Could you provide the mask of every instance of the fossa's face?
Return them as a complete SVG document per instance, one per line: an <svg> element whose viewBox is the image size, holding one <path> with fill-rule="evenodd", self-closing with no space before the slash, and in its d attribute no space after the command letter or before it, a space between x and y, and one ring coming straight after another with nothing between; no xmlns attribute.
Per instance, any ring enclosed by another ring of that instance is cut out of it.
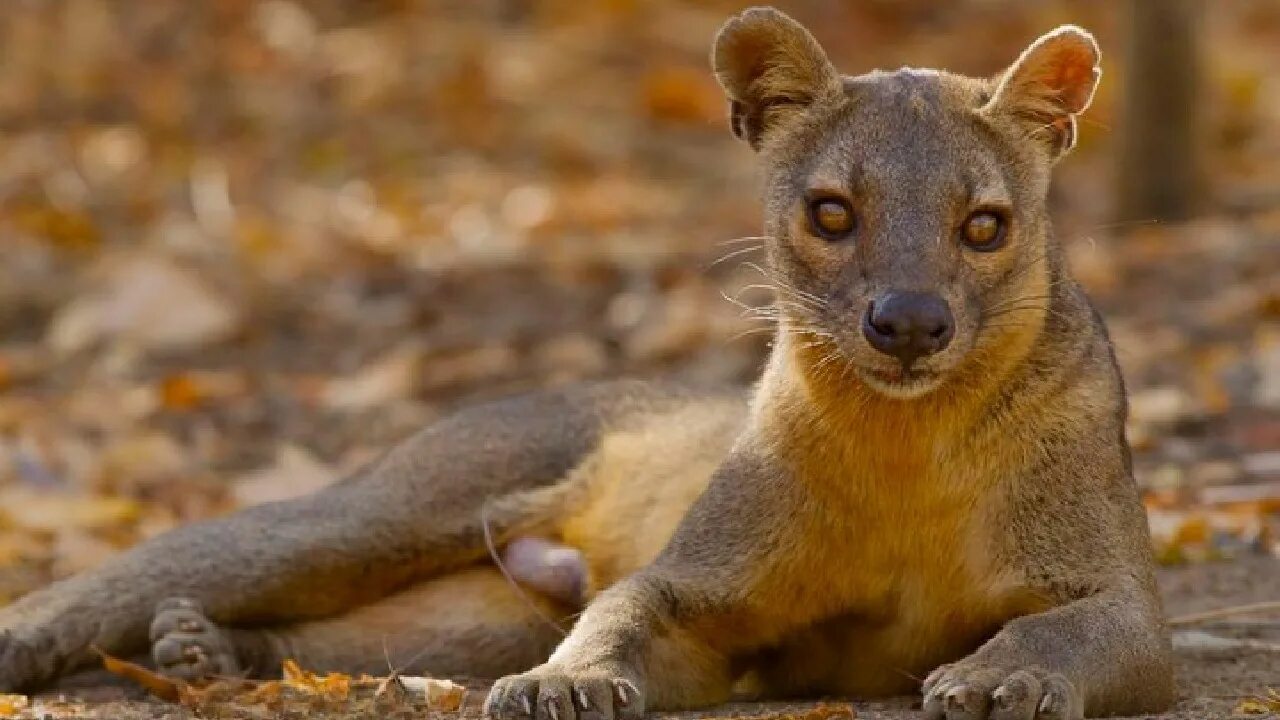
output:
<svg viewBox="0 0 1280 720"><path fill-rule="evenodd" d="M1047 228L1045 196L1049 159L1034 153L1018 153L1016 138L1006 138L980 111L989 99L989 84L917 69L853 77L844 83L844 100L824 110L801 143L780 143L776 150L794 153L788 162L766 163L767 219L771 259L785 314L808 341L830 346L829 371L852 373L868 385L892 396L913 397L934 389L979 346L998 342L1008 331L1038 321L1046 293Z"/></svg>
<svg viewBox="0 0 1280 720"><path fill-rule="evenodd" d="M851 375L886 395L907 399L931 392L972 359L996 350L1013 335L1037 332L1045 317L1056 250L1049 233L1046 200L1051 165L1074 143L1074 114L1086 106L1097 79L1097 50L1087 32L1065 27L1040 39L1000 79L980 80L929 70L906 69L844 78L833 70L811 35L778 11L748 11L728 24L717 39L713 62L730 98L735 131L760 151L765 179L765 212L771 275L785 329L815 357L822 372Z"/></svg>

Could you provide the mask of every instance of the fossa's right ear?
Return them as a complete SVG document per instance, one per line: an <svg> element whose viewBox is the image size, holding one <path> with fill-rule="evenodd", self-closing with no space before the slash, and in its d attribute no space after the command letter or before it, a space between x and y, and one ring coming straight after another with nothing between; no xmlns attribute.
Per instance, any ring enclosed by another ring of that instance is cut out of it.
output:
<svg viewBox="0 0 1280 720"><path fill-rule="evenodd" d="M734 133L758 150L769 134L817 100L840 95L841 79L819 44L803 26L785 14L771 7L754 7L746 10L728 20L716 36L712 52L712 66L730 101L730 119Z"/></svg>

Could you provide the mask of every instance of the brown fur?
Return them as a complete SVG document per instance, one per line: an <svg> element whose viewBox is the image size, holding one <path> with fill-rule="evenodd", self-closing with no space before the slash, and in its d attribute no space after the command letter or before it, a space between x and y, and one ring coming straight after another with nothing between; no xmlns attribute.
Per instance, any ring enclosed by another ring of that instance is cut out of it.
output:
<svg viewBox="0 0 1280 720"><path fill-rule="evenodd" d="M753 8L730 20L717 39L712 61L730 99L734 129L762 155L771 272L780 316L774 353L752 397L636 383L599 385L516 399L464 412L421 433L351 480L309 498L267 506L162 536L97 569L0 610L0 689L40 684L85 662L91 643L118 653L142 649L150 626L153 654L165 671L186 677L231 669L271 670L286 655L318 669L364 670L382 661L383 643L412 670L475 675L521 672L543 658L558 638L539 615L562 617L573 610L535 592L524 603L485 561L485 521L499 545L530 534L565 543L582 553L591 605L545 664L497 683L487 707L499 719L572 720L587 709L604 717L719 703L735 688L768 697L824 694L881 695L924 687L926 716L937 718L1065 718L1160 709L1172 699L1168 643L1155 593L1145 524L1123 438L1124 394L1104 328L1064 266L1044 208L1050 168L1074 140L1074 116L1086 106L1096 81L1097 51L1086 32L1067 27L1045 36L994 81L913 69L842 78L807 31L778 11ZM903 370L867 344L857 323L873 297L893 287L943 295L955 315L956 335L947 348ZM860 220L854 239L831 243L809 233L803 202L815 190L848 198ZM1004 208L1011 220L1007 247L987 254L962 249L954 230L975 206Z"/></svg>

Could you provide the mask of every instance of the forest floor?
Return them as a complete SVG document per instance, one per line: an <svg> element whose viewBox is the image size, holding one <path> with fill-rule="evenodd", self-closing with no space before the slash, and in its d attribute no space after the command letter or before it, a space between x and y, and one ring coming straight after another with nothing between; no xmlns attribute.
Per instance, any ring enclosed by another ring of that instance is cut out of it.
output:
<svg viewBox="0 0 1280 720"><path fill-rule="evenodd" d="M183 720L187 718L224 718L228 720L305 717L320 720L358 720L378 718L446 718L450 720L481 720L484 684L468 683L469 691L460 711L442 712L414 702L376 705L365 695L355 694L345 702L281 704L269 710L235 701L191 708L142 697L141 691L110 687L71 692L66 703L55 702L44 710L54 717L90 717L105 720ZM1249 650L1239 643L1227 648L1191 647L1180 641L1176 653L1179 702L1170 712L1144 717L1168 720L1214 720L1241 716L1238 710L1247 698L1266 695L1266 688L1280 685L1280 624L1228 624L1213 629L1218 637L1255 641L1258 647ZM1167 611L1171 617L1280 598L1280 560L1259 556L1161 569L1159 579ZM677 718L722 717L757 717L775 720L838 720L845 706L852 707L855 717L870 720L911 720L918 717L918 698L906 697L884 701L847 703L837 698L813 703L737 703L706 711L674 714ZM1280 716L1279 706L1270 708L1274 716ZM1251 717L1266 717L1261 711Z"/></svg>

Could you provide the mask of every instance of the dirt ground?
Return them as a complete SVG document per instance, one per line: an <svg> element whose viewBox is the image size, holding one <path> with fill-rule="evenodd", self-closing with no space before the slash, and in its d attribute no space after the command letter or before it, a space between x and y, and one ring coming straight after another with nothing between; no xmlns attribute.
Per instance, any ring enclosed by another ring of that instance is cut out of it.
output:
<svg viewBox="0 0 1280 720"><path fill-rule="evenodd" d="M1211 628L1218 637L1258 641L1258 645L1274 644L1271 648L1243 649L1239 647L1224 649L1189 648L1181 640L1186 630L1175 631L1179 701L1171 712L1146 717L1167 720L1209 720L1241 716L1233 712L1244 698L1263 694L1280 683L1280 623L1253 623L1246 618L1244 622L1231 621ZM1164 568L1160 572L1160 582L1168 616L1175 618L1186 614L1280 599L1280 559L1252 555L1234 560ZM89 685L63 694L68 700L84 699L88 705L75 705L75 716L119 720L184 720L188 718L221 717L233 719L262 717L234 707L193 710L143 697L139 691ZM447 714L410 706L374 713L345 706L307 708L303 716L322 720L352 720L377 717L437 717L461 720L481 720L479 706L484 694L484 683L466 682L471 690L461 711ZM843 699L829 698L817 703L737 703L706 711L669 715L676 718L721 717L757 717L820 720L816 708L844 705ZM851 703L857 718L872 720L908 720L919 716L916 698L906 697L882 701ZM286 712L277 717L294 717Z"/></svg>

